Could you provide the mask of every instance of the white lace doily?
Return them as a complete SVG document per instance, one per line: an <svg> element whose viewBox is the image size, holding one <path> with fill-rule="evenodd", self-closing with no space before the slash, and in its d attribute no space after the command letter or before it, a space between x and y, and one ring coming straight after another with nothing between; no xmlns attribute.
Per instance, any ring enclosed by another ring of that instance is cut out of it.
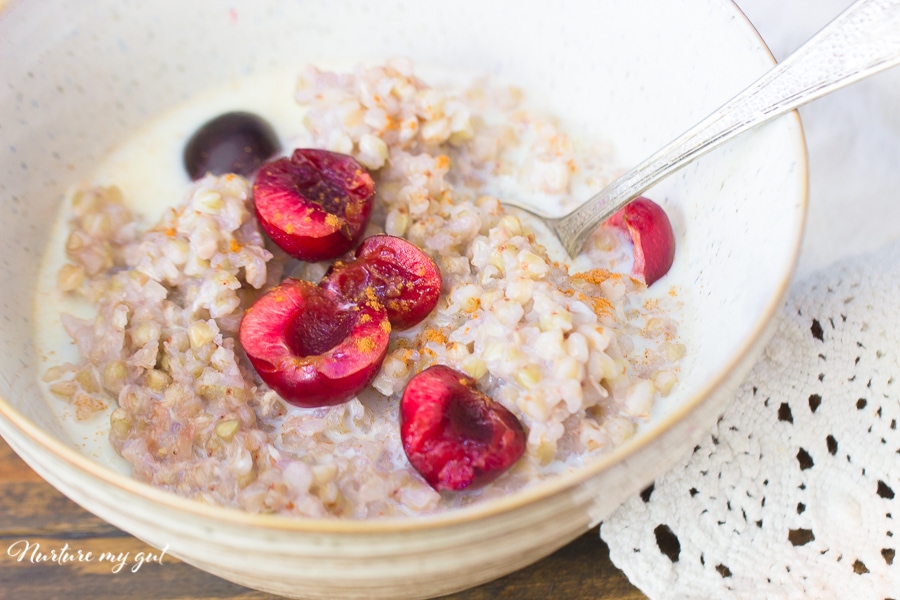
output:
<svg viewBox="0 0 900 600"><path fill-rule="evenodd" d="M777 332L715 429L672 470L602 523L601 535L610 548L611 559L649 598L862 598L869 599L900 598L900 433L900 243L876 253L841 261L793 286L786 306L777 317Z"/></svg>

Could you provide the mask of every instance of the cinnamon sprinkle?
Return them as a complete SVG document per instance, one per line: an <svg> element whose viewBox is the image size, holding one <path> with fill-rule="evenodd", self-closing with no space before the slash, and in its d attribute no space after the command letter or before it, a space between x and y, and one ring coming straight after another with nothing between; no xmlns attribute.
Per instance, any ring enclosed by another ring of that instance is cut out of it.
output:
<svg viewBox="0 0 900 600"><path fill-rule="evenodd" d="M601 296L589 297L582 293L578 293L576 297L578 300L589 306L598 318L614 316L615 312L614 305L607 299Z"/></svg>
<svg viewBox="0 0 900 600"><path fill-rule="evenodd" d="M571 276L574 279L584 281L591 284L598 285L609 279L616 280L621 279L621 274L615 273L605 269L598 268L592 270L575 274Z"/></svg>
<svg viewBox="0 0 900 600"><path fill-rule="evenodd" d="M362 338L358 339L356 344L359 351L366 353L371 353L375 348L375 343L372 339L367 337Z"/></svg>
<svg viewBox="0 0 900 600"><path fill-rule="evenodd" d="M447 341L447 337L443 330L432 328L426 328L420 335L417 341L421 344L428 342L433 342L439 344L445 344Z"/></svg>

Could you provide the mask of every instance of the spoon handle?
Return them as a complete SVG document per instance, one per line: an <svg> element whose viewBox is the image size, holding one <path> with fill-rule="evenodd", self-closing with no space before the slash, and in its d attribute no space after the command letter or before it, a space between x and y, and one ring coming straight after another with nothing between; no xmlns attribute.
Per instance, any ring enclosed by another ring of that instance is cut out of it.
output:
<svg viewBox="0 0 900 600"><path fill-rule="evenodd" d="M626 203L662 179L731 138L755 126L856 81L900 63L900 0L858 0L790 56L712 114L609 185L572 212L549 223L571 256L578 253L593 230Z"/></svg>

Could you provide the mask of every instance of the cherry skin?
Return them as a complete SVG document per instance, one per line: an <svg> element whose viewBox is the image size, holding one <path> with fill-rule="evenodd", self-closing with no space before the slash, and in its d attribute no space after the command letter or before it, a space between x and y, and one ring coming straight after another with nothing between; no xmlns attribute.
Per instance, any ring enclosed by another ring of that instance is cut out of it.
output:
<svg viewBox="0 0 900 600"><path fill-rule="evenodd" d="M280 145L276 134L270 124L258 115L246 112L230 112L219 116L205 123L188 140L183 153L184 166L192 180L197 180L209 173L216 175L234 173L244 176L249 176L279 151Z"/></svg>
<svg viewBox="0 0 900 600"><path fill-rule="evenodd" d="M607 222L612 226L630 235L634 248L634 260L632 274L635 278L650 286L668 272L674 262L675 252L675 238L671 223L663 208L648 198L638 197L612 216Z"/></svg>

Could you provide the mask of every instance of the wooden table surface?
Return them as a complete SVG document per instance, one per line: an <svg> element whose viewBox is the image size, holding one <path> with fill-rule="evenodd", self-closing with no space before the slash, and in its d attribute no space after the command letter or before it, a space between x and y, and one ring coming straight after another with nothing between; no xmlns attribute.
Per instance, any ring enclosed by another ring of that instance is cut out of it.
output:
<svg viewBox="0 0 900 600"><path fill-rule="evenodd" d="M159 553L149 546L83 510L42 480L0 438L0 598L89 600L147 599L232 599L251 600L273 599L277 596L247 589L208 574L168 556L163 556L161 562L146 562L135 570L137 553ZM534 599L585 600L636 600L645 598L610 561L607 549L596 528L533 566L466 592L445 597L453 600ZM117 572L112 572L116 562L91 560L83 561L31 562L35 543L45 555L52 550L69 557L92 552L94 557L102 553L129 553L130 560Z"/></svg>

